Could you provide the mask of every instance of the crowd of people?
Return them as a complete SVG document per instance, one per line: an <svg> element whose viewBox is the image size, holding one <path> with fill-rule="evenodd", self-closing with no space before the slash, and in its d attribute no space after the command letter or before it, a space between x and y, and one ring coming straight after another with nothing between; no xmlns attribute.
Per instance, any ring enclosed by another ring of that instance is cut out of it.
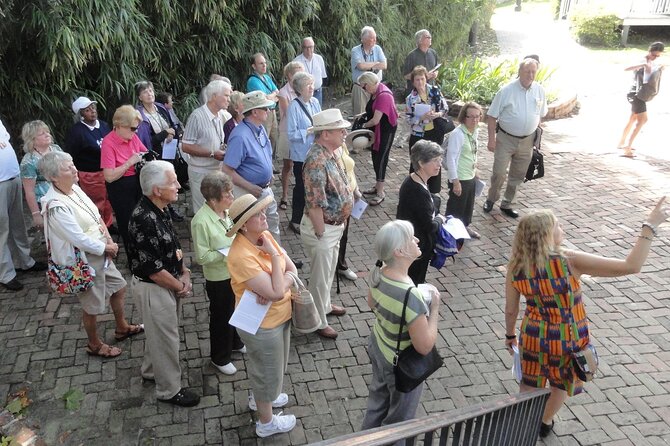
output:
<svg viewBox="0 0 670 446"><path fill-rule="evenodd" d="M5 128L0 124L0 246L0 283L9 290L22 289L15 270L41 271L47 266L31 258L21 204L24 196L35 227L44 228L51 261L68 266L80 255L95 271L95 286L79 294L88 355L111 359L122 354L122 348L104 343L95 326L108 301L114 315L117 342L145 332L145 351L140 373L145 382L154 383L157 400L190 408L201 400L195 391L182 387L178 332L181 300L193 295L193 282L174 223L186 220L175 207L181 189L190 188L194 259L202 268L209 305L210 359L215 371L234 376L233 351L245 355L250 383L249 408L258 411L256 432L260 438L291 430L296 424L295 416L272 412L290 401L282 391L291 341L291 290L302 261L288 257L280 239L281 211L292 209L287 228L299 235L310 268L308 287L317 308L317 335L331 340L339 337L328 316L343 317L347 309L330 301L335 274L354 282L359 276L347 265L346 250L350 218L356 202L364 198L369 206L381 206L386 198L385 177L400 118L407 119L411 132L408 143L411 165L398 193L397 217L380 228L374 239L376 265L370 277L367 303L376 317L368 347L373 373L363 429L413 418L424 386L406 393L397 390L393 371L395 350L412 346L422 355L434 349L442 297L436 287L424 284L440 227L450 214L463 222L471 239L481 237L471 226L479 172L477 168L478 126L484 115L479 103L464 103L454 124L446 101L435 82L438 60L427 29L416 32L416 48L407 56L402 70L407 80L406 113L399 113L391 90L381 81L388 62L371 26L361 29L361 44L351 49L352 109L360 128L350 133L351 124L338 109L321 109L327 69L310 36L302 40L302 53L283 68L286 84L278 88L263 53L253 54L245 92L235 91L227 78L214 74L201 93L201 103L182 125L168 92L157 93L149 80L135 84L136 105L123 105L114 112L112 126L98 119L96 102L81 96L71 104L75 119L62 149L54 142L47 124L38 120L24 124L22 134L25 155L19 164ZM580 291L580 274L615 276L638 272L648 255L650 242L670 213L662 198L644 223L641 234L625 261L560 249L563 231L551 211L530 212L520 219L506 276L506 347L519 347L523 375L520 391L551 385L551 392L539 433L547 436L553 425L553 418L566 397L579 393L583 385L571 367L571 355L589 345L588 325ZM520 217L513 205L530 160L535 133L548 108L543 87L535 81L540 58L533 55L521 60L516 78L499 90L487 112L488 148L495 156L484 212L490 213L508 181L499 210L509 218ZM228 321L245 295L268 308L255 334L235 329ZM120 250L112 235L119 233L132 275L131 291L141 311L142 323L129 324L124 313L127 283L113 262ZM373 186L360 191L353 156L360 147L369 147L375 175ZM274 160L281 160L281 197L276 200ZM519 340L516 331L521 293L527 302ZM446 208L441 203L443 168L449 185ZM295 180L291 199L287 200L291 173ZM179 159L184 158L189 167L181 169Z"/></svg>

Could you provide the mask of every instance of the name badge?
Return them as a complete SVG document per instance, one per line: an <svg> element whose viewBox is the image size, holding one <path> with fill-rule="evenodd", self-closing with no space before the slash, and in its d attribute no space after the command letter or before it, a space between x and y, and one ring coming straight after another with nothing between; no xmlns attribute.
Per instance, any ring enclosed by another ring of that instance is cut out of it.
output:
<svg viewBox="0 0 670 446"><path fill-rule="evenodd" d="M175 251L177 260L182 260L183 256L183 253L181 249L178 249Z"/></svg>

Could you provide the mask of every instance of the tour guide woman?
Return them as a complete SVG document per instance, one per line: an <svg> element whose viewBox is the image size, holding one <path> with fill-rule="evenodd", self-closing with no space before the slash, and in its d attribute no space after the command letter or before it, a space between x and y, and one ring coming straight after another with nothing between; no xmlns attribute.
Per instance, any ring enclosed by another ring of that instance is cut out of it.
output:
<svg viewBox="0 0 670 446"><path fill-rule="evenodd" d="M506 277L506 307L505 311L506 333L506 346L512 355L512 347L518 343L515 332L521 293L526 297L526 308L520 329L519 353L521 357L522 380L520 386L520 392L530 391L536 388L544 388L549 380L551 394L545 407L540 430L540 437L546 437L553 428L553 418L567 397L581 393L583 384L576 374L571 362L571 353L583 350L590 342L587 318L581 292L580 278L582 274L600 277L617 277L639 272L647 257L653 239L660 224L667 220L670 210L662 198L648 216L634 245L625 260L603 257L574 250L562 250L563 230L551 210L536 211L523 217L520 221L515 236Z"/></svg>
<svg viewBox="0 0 670 446"><path fill-rule="evenodd" d="M290 287L293 282L286 274L288 270L296 274L296 267L285 252L269 233L265 210L273 200L270 195L257 200L252 194L245 194L235 200L228 211L233 225L226 235L235 238L229 252L230 259L236 259L228 265L237 306L246 291L255 293L258 305L271 304L256 334L251 334L241 330L237 332L247 348L248 359L247 371L253 393L249 397L249 409L259 411L259 419L256 424L256 432L259 437L265 437L278 433L291 431L296 425L295 415L273 415L272 408L285 406L288 402L288 395L281 392L288 361L290 342L291 296Z"/></svg>
<svg viewBox="0 0 670 446"><path fill-rule="evenodd" d="M431 287L430 314L426 317L427 307L421 292L415 286L408 274L409 267L421 254L411 223L401 220L394 220L383 225L375 236L374 247L378 260L369 280L370 289L368 293L367 301L376 318L368 343L368 351L372 367L372 379L369 385L369 394L365 416L362 425L362 429L369 429L414 418L422 393L423 383L408 393L403 393L396 390L393 362L399 334L398 330L406 293L410 289L400 345L400 352L412 345L418 353L425 355L432 350L437 338L437 326L439 315L440 295L435 287Z"/></svg>

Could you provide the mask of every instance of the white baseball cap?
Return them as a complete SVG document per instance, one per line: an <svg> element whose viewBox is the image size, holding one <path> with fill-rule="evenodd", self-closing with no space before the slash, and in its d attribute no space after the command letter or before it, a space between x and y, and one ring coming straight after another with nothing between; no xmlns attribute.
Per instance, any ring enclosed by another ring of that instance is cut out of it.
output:
<svg viewBox="0 0 670 446"><path fill-rule="evenodd" d="M72 109L75 114L79 114L80 110L84 109L88 107L92 104L97 104L97 101L93 101L86 97L78 97L72 104Z"/></svg>

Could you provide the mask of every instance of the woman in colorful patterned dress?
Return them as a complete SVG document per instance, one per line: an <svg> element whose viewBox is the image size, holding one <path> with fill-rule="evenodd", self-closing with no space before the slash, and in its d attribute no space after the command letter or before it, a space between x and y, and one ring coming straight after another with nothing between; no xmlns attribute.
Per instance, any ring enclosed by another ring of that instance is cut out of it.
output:
<svg viewBox="0 0 670 446"><path fill-rule="evenodd" d="M530 391L536 388L544 388L549 380L551 394L546 405L540 430L540 437L546 437L553 428L553 418L567 397L581 393L583 383L577 376L571 364L571 353L584 349L590 342L587 318L581 292L580 279L581 274L602 277L616 277L639 272L647 257L651 243L659 225L667 220L670 210L664 203L664 196L650 213L633 248L625 259L608 258L573 250L563 250L560 246L563 239L563 230L551 210L536 211L521 219L514 240L506 278L506 345L511 355L517 342L515 332L521 293L526 297L526 308L520 329L519 353L521 357L522 381L520 385L520 392Z"/></svg>

